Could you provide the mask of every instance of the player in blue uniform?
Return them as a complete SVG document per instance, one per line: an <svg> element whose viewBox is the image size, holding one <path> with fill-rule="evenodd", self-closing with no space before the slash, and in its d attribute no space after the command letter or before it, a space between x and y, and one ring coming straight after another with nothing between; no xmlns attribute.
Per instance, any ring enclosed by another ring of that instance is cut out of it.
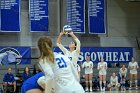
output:
<svg viewBox="0 0 140 93"><path fill-rule="evenodd" d="M21 89L21 93L42 93L43 89L43 85L44 87L43 83L42 86L40 85L38 80L42 78L44 75L44 73L42 72L39 73L26 80L23 84Z"/></svg>

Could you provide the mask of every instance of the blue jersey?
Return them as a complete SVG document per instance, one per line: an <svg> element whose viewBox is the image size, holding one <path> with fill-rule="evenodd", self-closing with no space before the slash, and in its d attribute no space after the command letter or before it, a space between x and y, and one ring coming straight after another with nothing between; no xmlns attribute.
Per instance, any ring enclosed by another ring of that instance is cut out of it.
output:
<svg viewBox="0 0 140 93"><path fill-rule="evenodd" d="M22 78L23 82L27 80L28 78L32 77L32 75L29 71L28 75L25 71L22 76Z"/></svg>
<svg viewBox="0 0 140 93"><path fill-rule="evenodd" d="M38 82L37 84L37 80L41 77L44 76L44 73L42 72L39 73L31 77L24 82L22 86L22 93L27 93L25 92L31 89L39 89L44 90L40 87L42 86L39 86Z"/></svg>
<svg viewBox="0 0 140 93"><path fill-rule="evenodd" d="M11 72L10 74L8 73L4 75L3 81L6 82L14 82L15 81L14 76Z"/></svg>

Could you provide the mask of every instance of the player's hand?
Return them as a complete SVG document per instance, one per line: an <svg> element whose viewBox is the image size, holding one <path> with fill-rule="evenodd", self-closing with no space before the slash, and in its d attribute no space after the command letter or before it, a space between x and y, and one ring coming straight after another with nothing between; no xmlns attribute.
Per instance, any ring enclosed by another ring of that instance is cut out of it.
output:
<svg viewBox="0 0 140 93"><path fill-rule="evenodd" d="M72 36L73 35L75 34L71 31L72 32L67 33Z"/></svg>
<svg viewBox="0 0 140 93"><path fill-rule="evenodd" d="M51 93L55 93L55 91L52 87Z"/></svg>
<svg viewBox="0 0 140 93"><path fill-rule="evenodd" d="M61 31L60 33L60 37L61 36L65 35L65 32Z"/></svg>

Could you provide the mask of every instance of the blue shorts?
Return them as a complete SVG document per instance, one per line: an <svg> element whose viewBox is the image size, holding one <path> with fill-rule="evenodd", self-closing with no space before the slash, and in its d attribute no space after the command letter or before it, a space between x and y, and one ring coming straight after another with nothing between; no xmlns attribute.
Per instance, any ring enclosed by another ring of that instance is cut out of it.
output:
<svg viewBox="0 0 140 93"><path fill-rule="evenodd" d="M35 86L34 86L30 84L23 84L21 89L21 93L26 93L28 90L35 89Z"/></svg>

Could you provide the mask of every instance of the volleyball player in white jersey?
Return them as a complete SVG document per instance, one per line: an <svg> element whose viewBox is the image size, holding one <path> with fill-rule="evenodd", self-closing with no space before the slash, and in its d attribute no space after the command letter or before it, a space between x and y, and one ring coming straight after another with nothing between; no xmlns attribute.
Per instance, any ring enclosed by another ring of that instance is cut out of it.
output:
<svg viewBox="0 0 140 93"><path fill-rule="evenodd" d="M125 88L125 84L127 72L127 67L126 69L125 65L122 65L122 69L121 67L119 72L121 79L121 89L123 90L127 90Z"/></svg>
<svg viewBox="0 0 140 93"><path fill-rule="evenodd" d="M93 63L94 62L90 61L90 56L86 56L86 61L82 64L82 68L86 69L85 70L85 77L86 87L85 91L89 91L89 86L88 86L90 83L90 92L92 92L92 81L93 67Z"/></svg>
<svg viewBox="0 0 140 93"><path fill-rule="evenodd" d="M67 49L63 46L61 41L63 36L66 35L66 33L65 31L62 31L58 37L57 40L57 46L61 49L64 54L64 55L68 56L73 63L75 67L78 71L79 77L79 81L80 79L80 67L77 63L80 52L80 47L81 45L79 40L74 34L72 31L68 33L67 34L70 35L74 41L71 41L69 45L69 50ZM65 27L69 26L67 27L70 28L72 30L69 25L67 25L65 26L64 26L63 30L65 30L65 28L68 29Z"/></svg>
<svg viewBox="0 0 140 93"><path fill-rule="evenodd" d="M114 72L110 78L110 84L107 86L111 89L109 90L112 90L112 88L118 89L120 86L120 84L118 82L118 78Z"/></svg>
<svg viewBox="0 0 140 93"><path fill-rule="evenodd" d="M100 85L100 89L101 91L105 91L106 81L106 77L107 71L106 73L107 67L107 63L106 61L105 63L103 58L101 58L101 62L98 63L98 65L97 69L99 70L99 74L100 82L99 81ZM102 84L102 82L104 84L104 88Z"/></svg>
<svg viewBox="0 0 140 93"><path fill-rule="evenodd" d="M138 64L135 60L133 56L131 62L130 61L128 67L130 70L130 90L132 86L132 84L133 78L135 81L135 88L137 89L138 88L137 83L137 72L138 74L137 69L139 68Z"/></svg>
<svg viewBox="0 0 140 93"><path fill-rule="evenodd" d="M50 38L46 37L41 37L38 41L38 47L40 51L40 59L39 63L45 74L46 78L46 85L50 85L49 86L46 86L46 93L50 93L50 91L47 91L51 89L51 87L50 87L52 83L53 82L48 82L51 80L55 81L54 82L54 87L55 93L85 93L82 87L76 79L75 77L78 77L78 75L76 71L74 66L68 57L61 54L57 54L57 53L54 54L52 50L52 42Z"/></svg>

